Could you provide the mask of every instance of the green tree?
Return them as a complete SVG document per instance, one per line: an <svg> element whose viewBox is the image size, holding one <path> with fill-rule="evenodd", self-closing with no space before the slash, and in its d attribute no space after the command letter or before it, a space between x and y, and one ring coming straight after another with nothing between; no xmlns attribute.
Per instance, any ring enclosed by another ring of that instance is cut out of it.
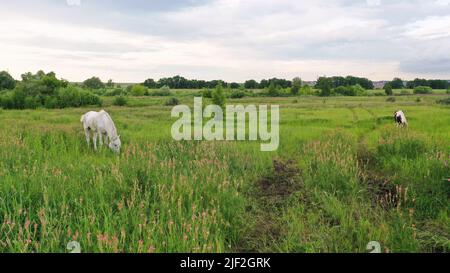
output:
<svg viewBox="0 0 450 273"><path fill-rule="evenodd" d="M393 91L392 84L393 83L389 82L385 84L384 89L385 92L387 96L393 96Z"/></svg>
<svg viewBox="0 0 450 273"><path fill-rule="evenodd" d="M394 78L392 82L391 81L391 85L392 89L401 89L405 88L405 86L403 80L399 78Z"/></svg>
<svg viewBox="0 0 450 273"><path fill-rule="evenodd" d="M258 87L258 83L254 80L249 80L245 82L244 87L247 89L257 89Z"/></svg>
<svg viewBox="0 0 450 273"><path fill-rule="evenodd" d="M5 71L1 71L0 74L0 90L4 90L5 89L10 90L14 89L16 85L16 81L14 79L9 73Z"/></svg>
<svg viewBox="0 0 450 273"><path fill-rule="evenodd" d="M91 89L100 89L105 88L105 84L100 80L101 79L97 77L93 77L89 79L88 79L83 82L84 87Z"/></svg>
<svg viewBox="0 0 450 273"><path fill-rule="evenodd" d="M216 105L223 107L221 108L225 107L226 101L226 100L222 84L218 84L212 93L212 102Z"/></svg>
<svg viewBox="0 0 450 273"><path fill-rule="evenodd" d="M326 97L331 95L331 91L333 86L333 82L331 78L324 77L320 77L317 82L316 87L318 89L320 89L320 96Z"/></svg>
<svg viewBox="0 0 450 273"><path fill-rule="evenodd" d="M106 87L110 88L114 88L115 85L112 79L109 79L106 85Z"/></svg>
<svg viewBox="0 0 450 273"><path fill-rule="evenodd" d="M279 88L280 87L276 86L275 81L271 81L269 85L268 90L267 92L268 96L272 97L276 97L279 96Z"/></svg>
<svg viewBox="0 0 450 273"><path fill-rule="evenodd" d="M152 89L157 88L157 82L156 84L155 80L151 79L148 79L144 81L143 85L148 88Z"/></svg>
<svg viewBox="0 0 450 273"><path fill-rule="evenodd" d="M294 95L298 95L300 91L300 90L302 87L302 82L301 78L297 77L295 78L294 78L292 82L291 93Z"/></svg>

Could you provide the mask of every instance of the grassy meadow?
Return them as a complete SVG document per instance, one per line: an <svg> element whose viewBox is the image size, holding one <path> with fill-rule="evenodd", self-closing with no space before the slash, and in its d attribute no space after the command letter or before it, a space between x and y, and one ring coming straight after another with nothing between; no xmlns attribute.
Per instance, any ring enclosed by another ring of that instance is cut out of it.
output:
<svg viewBox="0 0 450 273"><path fill-rule="evenodd" d="M123 143L121 155L115 155L104 147L98 153L87 147L79 116L95 108L73 108L61 110L0 110L0 252L67 252L66 245L71 241L78 241L83 252L126 252L136 253L185 252L367 252L366 246L371 240L380 242L383 252L450 252L450 246L450 108L434 103L448 94L428 96L398 96L395 102L386 102L386 97L344 97L250 98L228 100L228 104L279 104L281 109L280 147L276 153L261 153L259 142L174 142L170 134L174 120L170 114L172 107L164 106L167 97L131 98L127 107L112 106L112 98L105 98L104 108L114 119ZM406 113L410 125L408 129L397 129L391 116L399 108ZM193 105L193 94L177 94L183 104Z"/></svg>

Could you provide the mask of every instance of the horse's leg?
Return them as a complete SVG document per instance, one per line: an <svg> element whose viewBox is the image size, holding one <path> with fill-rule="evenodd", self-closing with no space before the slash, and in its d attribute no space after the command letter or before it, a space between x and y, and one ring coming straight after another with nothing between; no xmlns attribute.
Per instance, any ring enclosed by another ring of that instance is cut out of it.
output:
<svg viewBox="0 0 450 273"><path fill-rule="evenodd" d="M106 134L104 134L104 142L107 147L109 144L108 139L108 135Z"/></svg>
<svg viewBox="0 0 450 273"><path fill-rule="evenodd" d="M104 146L103 145L103 135L100 131L99 135L100 147Z"/></svg>
<svg viewBox="0 0 450 273"><path fill-rule="evenodd" d="M85 129L85 132L86 140L89 148L90 144L90 131L87 129Z"/></svg>
<svg viewBox="0 0 450 273"><path fill-rule="evenodd" d="M95 132L94 131L93 136L94 149L97 151L97 142L98 134L99 133Z"/></svg>

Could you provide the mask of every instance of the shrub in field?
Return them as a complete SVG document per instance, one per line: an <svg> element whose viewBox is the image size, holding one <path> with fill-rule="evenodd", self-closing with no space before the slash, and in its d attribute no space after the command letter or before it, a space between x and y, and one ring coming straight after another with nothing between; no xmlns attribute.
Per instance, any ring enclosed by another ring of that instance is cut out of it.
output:
<svg viewBox="0 0 450 273"><path fill-rule="evenodd" d="M313 95L315 94L314 90L311 86L307 85L303 86L300 90L300 95L304 96L308 96Z"/></svg>
<svg viewBox="0 0 450 273"><path fill-rule="evenodd" d="M96 95L88 91L79 88L74 86L70 86L65 88L61 88L58 92L57 101L57 107L60 108L73 107L77 107L89 105L101 105L102 103L101 98Z"/></svg>
<svg viewBox="0 0 450 273"><path fill-rule="evenodd" d="M239 90L233 90L230 95L230 98L235 99L237 99L244 98L246 95L245 91Z"/></svg>
<svg viewBox="0 0 450 273"><path fill-rule="evenodd" d="M276 97L280 96L280 89L282 89L278 86L276 86L274 82L271 82L267 90L267 95L271 97Z"/></svg>
<svg viewBox="0 0 450 273"><path fill-rule="evenodd" d="M387 83L386 85L385 83L384 90L387 96L393 96L393 90L392 85L391 83Z"/></svg>
<svg viewBox="0 0 450 273"><path fill-rule="evenodd" d="M81 90L76 87L72 86L58 90L58 107L60 108L73 107L77 107L81 106L81 95L80 91Z"/></svg>
<svg viewBox="0 0 450 273"><path fill-rule="evenodd" d="M344 96L362 96L367 95L367 94L366 90L359 85L354 85L356 86L340 86L334 89L333 92L336 94Z"/></svg>
<svg viewBox="0 0 450 273"><path fill-rule="evenodd" d="M81 106L94 105L100 106L103 104L102 99L98 96L88 91L84 90L80 90L80 92Z"/></svg>
<svg viewBox="0 0 450 273"><path fill-rule="evenodd" d="M179 100L177 98L173 97L171 98L170 99L166 101L165 105L168 106L176 106L180 104Z"/></svg>
<svg viewBox="0 0 450 273"><path fill-rule="evenodd" d="M6 109L10 109L15 108L12 106L14 106L12 98L12 93L10 92L3 92L1 93L0 94L0 108Z"/></svg>
<svg viewBox="0 0 450 273"><path fill-rule="evenodd" d="M105 96L121 96L126 95L125 89L124 91L122 88L115 88L115 89L107 91L105 94Z"/></svg>
<svg viewBox="0 0 450 273"><path fill-rule="evenodd" d="M212 98L212 90L208 88L204 88L202 91L202 97L205 98Z"/></svg>
<svg viewBox="0 0 450 273"><path fill-rule="evenodd" d="M419 86L414 88L414 94L432 94L432 90L433 91L431 87L425 86Z"/></svg>
<svg viewBox="0 0 450 273"><path fill-rule="evenodd" d="M144 96L147 90L147 88L145 86L141 85L135 85L131 87L130 94L133 96Z"/></svg>
<svg viewBox="0 0 450 273"><path fill-rule="evenodd" d="M90 92L96 95L101 96L106 96L108 91L106 90L108 89L102 88L100 89L88 89Z"/></svg>
<svg viewBox="0 0 450 273"><path fill-rule="evenodd" d="M161 88L150 93L149 95L154 96L167 97L172 95L171 89L167 86L166 86L161 87Z"/></svg>
<svg viewBox="0 0 450 273"><path fill-rule="evenodd" d="M118 106L126 106L128 102L126 98L127 97L121 96L119 96L114 99L113 105Z"/></svg>
<svg viewBox="0 0 450 273"><path fill-rule="evenodd" d="M212 93L212 100L214 104L219 106L224 107L226 102L226 99L224 93L223 88L221 84L220 84L216 86L216 87Z"/></svg>

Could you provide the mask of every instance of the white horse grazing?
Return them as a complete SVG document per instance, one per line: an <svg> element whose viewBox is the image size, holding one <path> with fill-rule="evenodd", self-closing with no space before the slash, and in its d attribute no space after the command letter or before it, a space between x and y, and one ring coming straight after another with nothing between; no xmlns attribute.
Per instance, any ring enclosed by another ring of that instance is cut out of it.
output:
<svg viewBox="0 0 450 273"><path fill-rule="evenodd" d="M93 132L93 137L94 149L97 150L97 138L100 137L100 146L104 145L103 144L103 136L106 144L108 144L109 148L116 153L120 153L121 142L120 137L117 133L115 125L112 119L108 113L103 110L99 112L89 112L81 117L81 122L84 128L87 142L90 146L90 133Z"/></svg>
<svg viewBox="0 0 450 273"><path fill-rule="evenodd" d="M397 125L397 127L408 127L408 122L405 115L403 111L402 112L401 110L394 113L394 118Z"/></svg>

